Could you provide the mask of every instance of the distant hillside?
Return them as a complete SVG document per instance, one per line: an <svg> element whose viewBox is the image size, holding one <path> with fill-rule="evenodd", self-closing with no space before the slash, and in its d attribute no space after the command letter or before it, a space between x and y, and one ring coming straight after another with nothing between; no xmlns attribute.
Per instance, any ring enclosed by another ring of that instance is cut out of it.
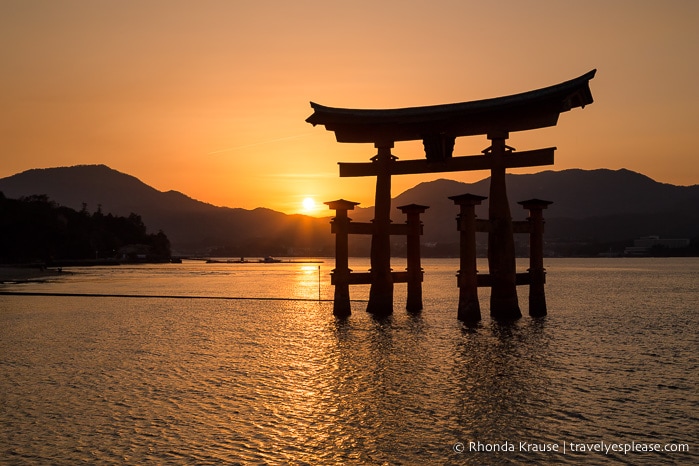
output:
<svg viewBox="0 0 699 466"><path fill-rule="evenodd" d="M18 199L9 199L0 194L0 264L18 264L41 263L46 265L89 264L99 264L121 262L160 262L169 261L171 257L170 244L166 235L162 232L148 234L146 226L138 215L132 214L126 217L96 212L91 214L84 210L78 211L66 206L58 206L42 194Z"/></svg>
<svg viewBox="0 0 699 466"><path fill-rule="evenodd" d="M79 210L86 204L94 212L99 204L104 213L127 216L132 212L139 213L150 232L164 231L170 239L174 252L216 252L232 255L333 254L334 245L328 220L298 215L288 215L263 208L251 210L218 207L195 200L175 191L162 192L146 185L136 178L100 165L31 170L0 180L0 190L9 198L39 194L45 194L58 203ZM629 242L641 236L656 235L667 238L699 238L699 185L686 187L659 183L643 175L627 170L584 170L575 169L523 175L506 175L513 219L524 219L527 213L516 202L537 197L555 202L545 211L546 225L545 238L549 244L557 244ZM412 203L431 206L423 216L424 230L423 242L453 254L459 238L454 226L458 210L447 197L468 192L488 197L489 179L468 183L442 179L419 184L393 198L393 221L402 223L405 219L395 207ZM354 221L370 221L373 217L373 208L358 208L349 214ZM353 253L367 253L367 237L351 239ZM477 211L479 218L487 218L487 201ZM353 199L349 192L345 199Z"/></svg>
<svg viewBox="0 0 699 466"><path fill-rule="evenodd" d="M659 183L646 176L627 170L588 170L573 169L561 171L546 171L535 174L518 175L507 174L507 186L513 220L524 220L528 213L516 202L533 198L549 200L554 202L544 213L546 221L546 239L550 241L579 242L617 242L649 235L689 238L699 237L699 185L686 187ZM444 179L419 184L394 198L392 204L394 222L404 222L403 215L394 207L412 203L431 206L423 215L424 231L423 242L440 243L459 241L455 228L455 218L459 210L448 197L465 193L488 196L490 179L486 178L476 183L465 183ZM373 218L373 208L359 208L351 216L355 221L364 221ZM479 218L487 218L488 204L487 200L476 209Z"/></svg>
<svg viewBox="0 0 699 466"><path fill-rule="evenodd" d="M296 254L332 253L332 238L329 231L328 221L300 215L289 215L262 208L251 210L219 207L192 199L177 191L161 192L145 184L133 176L121 173L103 165L85 165L79 166L29 170L0 180L0 189L9 199L36 194L45 194L59 204L79 210L86 204L89 211L95 211L99 206L103 212L127 216L133 212L139 214L151 233L162 229L168 236L174 252L209 252L213 249L235 255Z"/></svg>

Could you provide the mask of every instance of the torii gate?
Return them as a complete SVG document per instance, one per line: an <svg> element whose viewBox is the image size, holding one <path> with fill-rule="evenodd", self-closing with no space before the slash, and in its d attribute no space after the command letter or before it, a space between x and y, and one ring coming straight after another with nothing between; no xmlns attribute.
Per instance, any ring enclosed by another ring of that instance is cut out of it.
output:
<svg viewBox="0 0 699 466"><path fill-rule="evenodd" d="M351 109L327 107L311 102L314 112L306 121L314 125L320 124L334 133L338 142L353 143L373 143L378 152L369 163L339 163L341 177L376 176L375 207L371 246L371 286L367 311L377 316L391 315L393 308L393 283L390 264L390 233L391 175L416 174L489 169L491 173L489 196L488 262L492 283L490 313L493 318L507 320L521 317L516 288L516 276L513 228L506 187L505 174L507 168L553 165L555 147L518 152L504 143L512 132L556 126L560 113L593 103L589 82L597 71L593 70L577 78L549 87L509 96L461 103L396 109ZM484 135L492 142L482 155L452 156L456 137ZM423 140L426 159L399 160L390 152L396 141Z"/></svg>

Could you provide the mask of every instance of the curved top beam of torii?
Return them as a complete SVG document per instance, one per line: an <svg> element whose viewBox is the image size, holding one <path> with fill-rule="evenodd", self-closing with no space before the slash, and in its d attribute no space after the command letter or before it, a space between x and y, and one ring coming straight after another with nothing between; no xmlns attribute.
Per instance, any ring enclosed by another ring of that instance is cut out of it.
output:
<svg viewBox="0 0 699 466"><path fill-rule="evenodd" d="M314 112L306 121L314 125L324 125L326 129L335 132L337 142L362 143L389 143L398 141L421 140L439 135L454 138L462 136L500 134L534 129L556 125L560 113L590 104L594 101L588 84L597 71L593 70L577 78L552 86L509 96L460 103L395 109L351 109L327 107L311 102Z"/></svg>

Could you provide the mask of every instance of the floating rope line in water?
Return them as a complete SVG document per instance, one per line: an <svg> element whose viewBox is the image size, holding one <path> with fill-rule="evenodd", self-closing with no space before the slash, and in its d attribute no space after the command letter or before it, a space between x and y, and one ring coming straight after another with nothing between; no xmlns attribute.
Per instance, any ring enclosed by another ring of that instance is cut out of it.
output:
<svg viewBox="0 0 699 466"><path fill-rule="evenodd" d="M60 297L80 297L103 298L140 298L163 299L188 299L231 300L247 300L270 301L288 301L311 302L333 302L333 299L290 298L276 297L238 297L216 296L194 296L172 295L147 295L129 294L77 293L39 292L0 291L0 295L11 296L37 296ZM367 300L350 300L354 302L367 302Z"/></svg>

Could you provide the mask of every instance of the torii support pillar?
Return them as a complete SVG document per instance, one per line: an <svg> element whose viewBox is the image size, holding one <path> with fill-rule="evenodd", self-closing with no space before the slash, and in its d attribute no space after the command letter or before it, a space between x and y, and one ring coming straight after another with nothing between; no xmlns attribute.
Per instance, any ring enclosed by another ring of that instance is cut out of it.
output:
<svg viewBox="0 0 699 466"><path fill-rule="evenodd" d="M529 272L530 280L529 303L529 314L533 317L538 317L545 316L547 312L545 293L545 269L543 263L543 234L544 230L543 209L546 209L553 202L537 199L517 202L529 211L530 237L530 263Z"/></svg>
<svg viewBox="0 0 699 466"><path fill-rule="evenodd" d="M422 224L420 220L420 214L424 213L429 207L415 204L410 204L398 207L407 217L406 223L408 228L407 239L407 295L406 310L409 312L418 312L423 309L422 292L422 288L423 272L421 267L420 244L420 237L422 233Z"/></svg>
<svg viewBox="0 0 699 466"><path fill-rule="evenodd" d="M489 134L488 138L492 141L490 148L486 149L485 154L491 158L491 175L489 197L489 215L490 227L488 235L488 254L489 272L492 279L490 306L491 317L497 320L515 320L521 317L516 288L516 264L513 227L506 187L506 160L513 150L504 144L509 134L505 133Z"/></svg>
<svg viewBox="0 0 699 466"><path fill-rule="evenodd" d="M474 323L481 320L481 316L477 290L476 241L476 221L475 206L480 204L486 197L466 193L462 195L448 197L460 206L460 213L457 218L457 228L460 233L460 268L457 275L457 282L459 289L458 320L468 323Z"/></svg>
<svg viewBox="0 0 699 466"><path fill-rule="evenodd" d="M345 318L351 314L349 284L351 271L348 266L348 245L349 225L351 221L347 214L348 210L353 210L357 203L341 199L324 203L337 212L331 223L331 230L335 235L335 268L332 273L332 281L334 285L334 296L333 313L336 317Z"/></svg>

